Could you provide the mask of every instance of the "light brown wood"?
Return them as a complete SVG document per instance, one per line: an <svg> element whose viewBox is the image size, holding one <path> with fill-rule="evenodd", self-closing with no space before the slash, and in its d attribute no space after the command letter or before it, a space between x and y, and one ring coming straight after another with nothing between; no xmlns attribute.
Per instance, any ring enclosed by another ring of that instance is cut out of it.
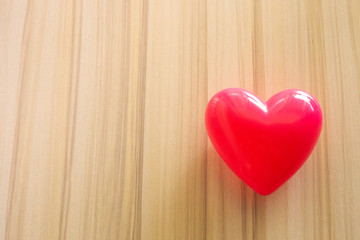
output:
<svg viewBox="0 0 360 240"><path fill-rule="evenodd" d="M360 0L291 0L287 1L213 0L105 1L57 0L0 0L0 239L165 239L359 239L360 227ZM204 112L209 97L226 87L243 87L266 99L282 89L299 88L311 93L320 101L324 114L324 128L314 152L301 170L274 194L264 197L256 194L239 180L220 159L207 137L204 125Z"/></svg>

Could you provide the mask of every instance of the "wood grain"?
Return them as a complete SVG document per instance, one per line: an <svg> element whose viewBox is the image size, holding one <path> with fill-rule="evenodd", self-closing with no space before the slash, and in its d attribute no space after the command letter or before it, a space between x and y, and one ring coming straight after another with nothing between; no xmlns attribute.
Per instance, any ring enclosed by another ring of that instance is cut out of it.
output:
<svg viewBox="0 0 360 240"><path fill-rule="evenodd" d="M287 1L213 0L138 0L88 1L74 0L0 0L0 239L245 239L358 239L360 235L360 120L360 0L291 0ZM204 125L204 112L209 97L226 87L243 87L266 99L282 89L299 88L311 93L320 101L324 114L324 127L318 145L304 167L274 194L264 197L256 194L239 180L220 159L207 137Z"/></svg>

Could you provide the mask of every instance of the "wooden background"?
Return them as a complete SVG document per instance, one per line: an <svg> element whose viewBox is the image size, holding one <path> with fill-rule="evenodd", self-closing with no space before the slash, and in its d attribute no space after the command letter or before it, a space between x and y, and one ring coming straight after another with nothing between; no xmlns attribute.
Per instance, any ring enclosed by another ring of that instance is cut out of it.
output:
<svg viewBox="0 0 360 240"><path fill-rule="evenodd" d="M360 1L356 0L255 0L100 0L96 1L66 0L0 0L0 239L32 239L37 240L60 239L165 239L260 239L359 239L360 231ZM208 139L204 127L204 112L209 97L226 87L243 87L266 99L282 89L299 88L309 92L321 102L325 118L323 130L314 152L301 170L274 194L264 197L256 194L239 180L220 159Z"/></svg>

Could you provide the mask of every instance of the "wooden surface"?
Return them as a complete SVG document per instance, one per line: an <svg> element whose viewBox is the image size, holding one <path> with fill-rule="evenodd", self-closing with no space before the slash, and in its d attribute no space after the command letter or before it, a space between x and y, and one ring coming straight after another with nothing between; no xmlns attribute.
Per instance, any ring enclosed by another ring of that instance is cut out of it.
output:
<svg viewBox="0 0 360 240"><path fill-rule="evenodd" d="M360 0L290 0L286 1L216 0L138 0L89 1L73 0L0 0L0 239L145 239L163 240L176 239L315 239L360 239ZM266 99L282 89L299 88L309 92L320 101L324 114L324 127L319 141L313 153L301 170L274 194L264 197L256 194L239 180L220 159L207 137L204 126L204 111L209 97L226 87L243 87Z"/></svg>

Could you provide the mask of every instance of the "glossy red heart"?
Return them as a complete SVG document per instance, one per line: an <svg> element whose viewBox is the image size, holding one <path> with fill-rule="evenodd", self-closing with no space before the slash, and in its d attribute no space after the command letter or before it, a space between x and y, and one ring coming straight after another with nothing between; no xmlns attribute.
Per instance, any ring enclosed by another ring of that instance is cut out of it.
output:
<svg viewBox="0 0 360 240"><path fill-rule="evenodd" d="M206 127L210 140L221 157L237 176L258 193L263 195L267 195L273 192L291 177L304 163L311 153L319 137L322 126L322 114L320 106L316 99L306 92L299 90L285 90L275 95L265 102L261 100L251 92L237 88L230 88L219 92L209 101L205 115Z"/></svg>

